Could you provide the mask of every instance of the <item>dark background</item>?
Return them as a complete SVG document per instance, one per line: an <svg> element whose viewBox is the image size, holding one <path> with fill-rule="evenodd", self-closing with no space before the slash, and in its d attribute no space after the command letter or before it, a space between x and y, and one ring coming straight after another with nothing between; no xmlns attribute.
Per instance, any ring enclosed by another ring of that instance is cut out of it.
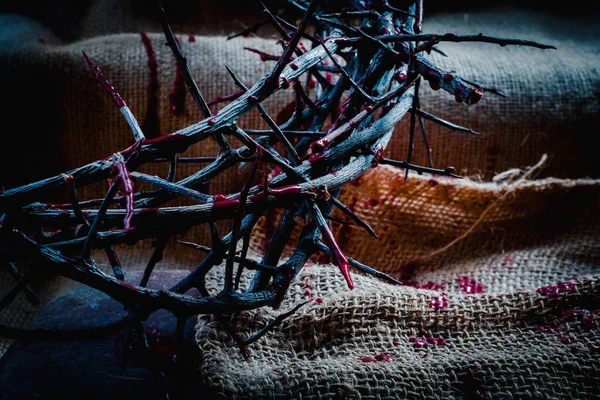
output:
<svg viewBox="0 0 600 400"><path fill-rule="evenodd" d="M32 17L46 24L64 41L75 40L80 37L78 30L79 21L83 20L97 0L58 0L52 1L31 0L27 1L7 1L0 5L0 12L18 13ZM167 9L171 22L175 24L187 20L192 16L205 15L213 15L217 18L221 18L225 27L245 18L262 18L260 3L258 0L221 0L217 1L197 0L163 0L163 5ZM526 1L513 0L509 1L471 1L425 0L424 5L424 12L428 14L447 11L472 11L506 5L510 5L525 9L538 10L565 15L586 13L600 11L600 2L596 1L570 3L534 0ZM130 0L131 8L136 15L153 19L156 18L157 1L151 0ZM286 3L281 0L265 0L265 4L275 8ZM390 4L403 8L412 2L396 0L390 0Z"/></svg>

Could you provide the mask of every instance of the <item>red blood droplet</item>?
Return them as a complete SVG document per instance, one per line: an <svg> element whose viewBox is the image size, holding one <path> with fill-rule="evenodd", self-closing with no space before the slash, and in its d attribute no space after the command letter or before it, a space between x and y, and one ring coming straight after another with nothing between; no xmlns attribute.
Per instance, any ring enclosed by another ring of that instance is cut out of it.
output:
<svg viewBox="0 0 600 400"><path fill-rule="evenodd" d="M213 199L214 202L217 202L226 200L226 196L222 194L215 194L212 199Z"/></svg>
<svg viewBox="0 0 600 400"><path fill-rule="evenodd" d="M448 303L447 293L443 292L442 293L442 294L431 299L429 303L429 307L435 310L437 310L444 309L448 307L449 301Z"/></svg>
<svg viewBox="0 0 600 400"><path fill-rule="evenodd" d="M375 198L369 198L371 199L366 200L364 204L365 208L370 209L374 208L374 207L379 205L381 202L379 199Z"/></svg>
<svg viewBox="0 0 600 400"><path fill-rule="evenodd" d="M456 173L456 168L450 165L449 165L445 167L445 172L448 173Z"/></svg>
<svg viewBox="0 0 600 400"><path fill-rule="evenodd" d="M422 75L429 83L432 89L436 90L440 89L440 81L442 80L442 76L440 72L432 68L426 68Z"/></svg>
<svg viewBox="0 0 600 400"><path fill-rule="evenodd" d="M324 159L324 153L313 153L309 158L309 163L312 164L316 163Z"/></svg>
<svg viewBox="0 0 600 400"><path fill-rule="evenodd" d="M562 343L566 344L570 344L574 341L573 340L571 337L567 336L558 336L557 339Z"/></svg>
<svg viewBox="0 0 600 400"><path fill-rule="evenodd" d="M444 338L440 337L435 337L430 334L430 335L418 337L413 337L409 338L409 342L414 343L415 348L426 348L432 346L443 346L447 344Z"/></svg>
<svg viewBox="0 0 600 400"><path fill-rule="evenodd" d="M374 360L380 361L393 362L393 358L388 354L386 353L380 353L382 354L377 354L374 358L376 359Z"/></svg>
<svg viewBox="0 0 600 400"><path fill-rule="evenodd" d="M471 277L464 276L459 278L459 286L462 292L468 294L479 294L485 292L484 286Z"/></svg>
<svg viewBox="0 0 600 400"><path fill-rule="evenodd" d="M559 282L555 285L551 285L538 288L537 292L545 296L551 297L555 297L561 294L572 292L575 288L575 284L571 282Z"/></svg>
<svg viewBox="0 0 600 400"><path fill-rule="evenodd" d="M454 91L455 101L459 103L463 103L462 94L465 88L463 85L459 85L461 86L456 87Z"/></svg>
<svg viewBox="0 0 600 400"><path fill-rule="evenodd" d="M282 89L288 89L290 86L290 82L286 77L282 77L281 86Z"/></svg>
<svg viewBox="0 0 600 400"><path fill-rule="evenodd" d="M407 80L407 76L404 72L400 71L399 71L395 74L394 78L399 82L403 82Z"/></svg>
<svg viewBox="0 0 600 400"><path fill-rule="evenodd" d="M171 111L174 115L179 116L183 114L185 107L185 99L187 91L185 80L185 76L184 72L179 63L176 63L176 72L173 84L171 93L169 94L170 108Z"/></svg>
<svg viewBox="0 0 600 400"><path fill-rule="evenodd" d="M160 136L160 129L158 113L158 91L159 87L158 82L158 64L152 43L149 37L145 32L141 32L140 34L146 53L148 59L147 64L149 71L147 91L147 102L146 115L141 127L147 139L155 138Z"/></svg>
<svg viewBox="0 0 600 400"><path fill-rule="evenodd" d="M389 362L393 362L393 358L389 355L385 353L382 353L378 354L373 357L360 357L357 359L363 362L375 363L381 361Z"/></svg>
<svg viewBox="0 0 600 400"><path fill-rule="evenodd" d="M316 141L311 144L310 147L314 153L321 152L326 149L329 144L329 140L328 140L324 138Z"/></svg>

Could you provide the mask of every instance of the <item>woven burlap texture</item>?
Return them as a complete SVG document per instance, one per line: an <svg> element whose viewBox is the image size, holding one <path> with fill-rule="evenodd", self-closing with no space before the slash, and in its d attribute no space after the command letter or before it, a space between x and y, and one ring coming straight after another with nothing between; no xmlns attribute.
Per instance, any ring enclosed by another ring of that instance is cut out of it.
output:
<svg viewBox="0 0 600 400"><path fill-rule="evenodd" d="M211 394L237 397L392 397L429 397L448 398L484 394L489 397L588 398L598 390L597 369L596 281L598 261L598 181L580 178L600 176L592 139L599 117L597 24L590 24L587 16L565 16L508 8L468 13L446 13L427 17L424 28L429 32L479 33L536 40L558 46L556 51L478 44L439 44L449 56L427 55L436 63L471 80L505 91L508 99L488 94L474 107L456 104L450 95L422 88L423 109L483 133L479 137L454 133L430 123L426 123L436 166L453 165L472 180L452 181L411 176L404 186L402 173L381 166L344 191L342 199L372 224L381 237L375 241L355 227L332 226L345 254L407 281L438 290L397 287L354 273L357 289L348 293L335 268L327 265L307 267L295 282L281 310L287 310L309 294L324 301L307 304L278 331L254 344L251 364L245 363L214 323L199 325L200 345L204 353L204 378ZM116 1L95 3L77 24L55 18L49 26L17 15L0 15L0 81L11 100L4 108L8 133L21 151L5 151L0 161L0 181L7 188L58 173L122 150L132 142L131 133L116 107L94 78L80 52L85 49L119 91L141 123L149 117L151 69L141 31L147 32L157 61L157 117L160 134L166 134L202 119L188 95L182 115L170 113L169 97L176 79L175 63L152 13L138 19L134 2ZM281 50L271 38L244 38L228 41L223 36L236 19L249 23L240 10L222 25L209 15L202 16L202 23L173 24L202 92L209 99L236 90L222 65L227 63L250 85L273 67L241 48L250 46L275 54ZM73 287L64 279L50 279L33 284L42 304L36 307L27 304L22 294L0 316L0 323L25 327L49 301ZM545 152L549 157L540 176L548 179L510 184L480 183L505 170L534 165ZM159 268L191 268L198 262L198 254L170 245ZM143 268L152 250L146 244L132 249L117 249L126 271ZM210 193L238 192L245 176L233 168L211 184ZM241 332L259 327L280 312L266 309L240 316L236 323ZM399 159L406 157L406 120L398 128L386 155ZM208 140L189 149L185 156L214 156L217 145ZM260 254L273 219L259 224L252 247ZM458 281L465 276L484 286L485 294L464 294ZM291 97L283 91L265 103L273 116ZM575 278L561 287L561 296L548 297L536 292L538 288ZM265 127L256 112L239 122L246 128ZM443 252L426 257L465 234L483 213L485 218L464 238ZM208 243L207 228L191 232L182 239ZM429 335L444 338L446 345L415 348ZM105 195L105 184L78 192L81 198ZM362 362L357 358L374 356L388 353L394 362ZM15 280L2 268L0 283L5 292ZM418 140L414 161L425 163L423 147ZM154 164L143 172L164 174L164 168ZM180 165L178 178L192 172L191 166ZM436 310L429 303L444 305L444 291L449 306ZM591 312L566 312L578 306Z"/></svg>
<svg viewBox="0 0 600 400"><path fill-rule="evenodd" d="M244 337L262 328L279 314L304 301L311 300L273 332L251 345L252 356L248 363L221 325L207 317L199 317L196 339L203 353L202 370L208 393L215 398L545 398L589 398L599 392L600 354L599 308L600 302L600 221L595 209L600 201L600 182L596 180L563 180L551 179L487 184L413 176L403 185L404 171L382 166L366 174L360 184L344 192L342 198L348 205L356 197L355 211L373 224L381 239L370 239L357 228L350 233L336 230L346 254L403 280L411 286L396 286L354 271L355 290L349 292L336 266L316 263L305 267L293 284L279 310L267 308L228 317L229 324ZM453 246L432 257L428 256L478 223L469 234ZM221 277L217 271L212 281L217 285Z"/></svg>
<svg viewBox="0 0 600 400"><path fill-rule="evenodd" d="M588 127L598 123L598 81L597 24L591 24L582 16L566 18L540 12L534 14L511 8L473 13L446 13L428 17L425 26L428 32L483 33L505 37L520 37L556 45L557 51L476 43L443 43L439 46L449 57L434 53L427 55L433 62L466 78L504 91L509 97L505 98L488 93L474 108L454 103L453 96L423 86L421 103L424 110L483 134L479 136L456 134L433 123L426 124L436 166L454 165L460 173L488 180L506 169L534 164L544 152L550 157L544 176L570 178L600 175L594 160L593 146L587 146L593 134ZM45 26L23 17L1 15L1 21L9 34L1 35L0 55L3 86L12 96L4 111L16 127L27 121L28 135L13 135L17 148L28 147L28 152L10 152L1 161L2 184L6 187L46 177L107 156L132 144L131 132L118 109L96 81L81 53L86 51L117 89L141 123L152 117L158 120L159 132L164 135L198 121L202 116L188 94L182 114L174 115L170 110L169 96L176 80L175 61L160 32L157 19L135 23L128 19L120 29L112 26L120 18L95 16L86 22L83 36L73 42L64 42ZM194 36L191 43L188 35L195 33L189 25L183 25L187 30L176 30L202 93L208 99L234 92L236 88L223 65L228 64L249 86L270 71L274 62L262 63L257 55L244 50L246 46L277 54L282 50L272 38L239 38L229 41L223 36ZM146 29L156 60L157 106L155 115L149 111L151 78L148 51L140 32L133 29ZM402 121L389 147L388 156L401 159L406 155L408 121ZM210 190L226 192L238 191L244 180L232 170L217 179ZM275 117L281 107L291 100L291 91L281 91L266 102L267 109ZM217 146L209 140L188 149L187 156L214 156ZM254 111L239 122L242 127L252 129L266 125ZM413 160L420 163L426 162L424 148L418 138ZM33 99L39 104L34 119L22 105ZM192 166L180 165L180 177L192 171ZM47 167L14 169L15 165L41 165ZM100 186L89 195L102 195L106 187ZM154 173L165 169L154 166L144 171ZM97 25L101 20L111 21L105 29ZM212 106L215 113L224 105ZM107 31L125 32L108 35Z"/></svg>

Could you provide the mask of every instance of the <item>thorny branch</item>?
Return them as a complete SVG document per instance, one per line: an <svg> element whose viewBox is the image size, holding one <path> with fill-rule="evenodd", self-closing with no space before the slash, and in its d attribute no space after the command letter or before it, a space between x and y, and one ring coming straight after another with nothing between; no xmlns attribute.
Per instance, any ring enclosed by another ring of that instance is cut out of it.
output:
<svg viewBox="0 0 600 400"><path fill-rule="evenodd" d="M397 285L401 283L343 254L328 224L335 206L375 237L373 229L337 198L343 186L378 164L387 164L414 171L458 178L453 167L441 169L410 164L410 153L404 162L382 157L398 122L411 110L410 149L418 116L456 131L475 132L442 119L420 109L417 89L421 77L434 89L443 89L468 106L480 100L485 88L435 66L425 56L440 42L473 42L553 48L533 41L476 35L432 34L422 33L422 0L405 9L386 1L369 2L367 7L351 0L340 9L330 6L339 2L287 0L294 10L304 13L298 26L288 23L284 14L273 14L261 3L268 19L240 33L246 35L271 22L282 36L283 55L270 57L253 48L265 61L275 60L272 71L249 88L228 69L240 90L205 102L161 4L159 13L167 42L185 75L186 84L205 118L166 136L147 140L125 102L90 58L83 53L100 84L110 93L132 130L134 144L106 159L99 160L62 174L0 193L0 262L10 267L18 282L1 299L0 309L10 304L20 291L36 302L28 281L50 273L70 278L102 291L123 304L129 312L126 318L96 328L67 331L18 329L0 325L0 336L30 341L90 339L141 326L141 321L156 310L165 309L177 316L179 354L182 350L183 323L191 316L199 314L223 315L266 306L278 307L294 279L311 255L321 250L336 263L351 290L353 286L349 266ZM208 224L212 234L211 247L182 241L206 254L192 271L169 290L154 290L146 286L170 239L200 224ZM139 285L124 281L115 245L132 245L145 238L155 238L156 246ZM250 234L257 221L275 207L285 210L259 262L247 258ZM253 161L253 168L239 193L210 195L201 191L204 186L233 165ZM294 86L296 90L295 114L280 126L269 116L261 103L276 92ZM212 137L217 139L220 152L213 157L178 157L191 145ZM79 200L75 189L109 179L113 181L104 199ZM250 131L238 125L237 121L256 106L271 129ZM222 290L211 296L205 277L224 262L225 276ZM157 162L171 162L170 174L165 177L152 176L136 171L141 165ZM96 269L92 249L106 250L116 278ZM304 226L296 248L286 261L279 261L293 229L299 222ZM181 163L208 163L180 181L174 182L176 164ZM277 166L281 173L256 185L252 180L259 167ZM246 340L237 340L242 349L279 324L290 313L286 313ZM216 230L215 221L233 219L234 230L221 238ZM169 201L183 195L197 203L189 206L164 206ZM247 289L239 283L243 270L255 271ZM138 180L158 188L147 194L134 189ZM234 135L245 145L233 150L224 135ZM36 265L28 275L20 274L17 264L27 262ZM43 199L66 193L68 201L58 205ZM208 105L230 102L214 115ZM279 154L273 145L282 142L286 154ZM191 288L199 289L200 296L186 295ZM301 43L305 37L313 47L308 51ZM316 91L310 89L311 76L316 78ZM318 71L327 71L330 81L320 76ZM242 253L237 250L242 239Z"/></svg>

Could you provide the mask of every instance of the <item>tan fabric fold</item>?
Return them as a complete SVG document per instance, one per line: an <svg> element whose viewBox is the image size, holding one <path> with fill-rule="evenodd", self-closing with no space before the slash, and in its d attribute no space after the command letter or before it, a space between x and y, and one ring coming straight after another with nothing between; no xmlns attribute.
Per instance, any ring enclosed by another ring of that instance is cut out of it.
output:
<svg viewBox="0 0 600 400"><path fill-rule="evenodd" d="M237 347L219 324L206 317L199 317L196 339L203 352L203 379L215 398L506 398L589 398L600 390L599 372L600 224L595 208L600 202L600 182L596 180L569 180L547 179L496 184L413 176L403 185L404 172L390 167L380 167L367 173L358 186L352 186L341 198L348 204L356 204L355 211L369 221L381 236L379 240L371 239L357 228L337 228L336 235L346 254L404 281L405 286L396 286L354 271L355 290L349 292L338 269L331 264L314 264L304 268L293 284L280 310L265 309L237 314L227 321L245 338L299 302L311 300L273 332L251 345L252 356L249 363L244 361ZM428 256L470 229L477 221L477 227L453 246L434 256ZM219 285L222 269L215 273L213 284Z"/></svg>

